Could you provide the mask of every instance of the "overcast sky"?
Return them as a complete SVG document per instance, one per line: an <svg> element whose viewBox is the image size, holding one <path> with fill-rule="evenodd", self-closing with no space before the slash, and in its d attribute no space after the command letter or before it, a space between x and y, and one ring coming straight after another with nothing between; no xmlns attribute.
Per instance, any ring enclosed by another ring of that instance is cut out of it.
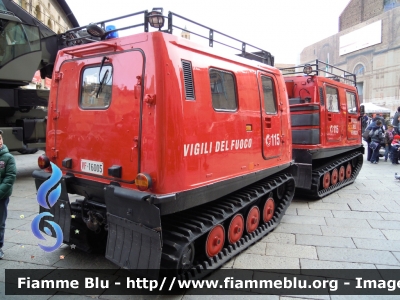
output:
<svg viewBox="0 0 400 300"><path fill-rule="evenodd" d="M337 33L339 16L351 0L239 0L202 0L196 1L170 0L166 1L156 0L137 1L133 0L66 0L81 26L100 21L144 10L150 10L154 7L164 7L164 16L170 11L229 35L270 52L275 56L275 63L298 63L300 51L307 46ZM192 29L190 24L183 24L188 30ZM181 33L176 31L175 34L179 35Z"/></svg>

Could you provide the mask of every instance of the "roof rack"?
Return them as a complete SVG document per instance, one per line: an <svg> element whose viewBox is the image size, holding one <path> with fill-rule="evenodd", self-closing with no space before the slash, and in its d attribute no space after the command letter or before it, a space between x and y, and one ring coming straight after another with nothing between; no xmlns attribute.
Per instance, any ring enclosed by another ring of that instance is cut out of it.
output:
<svg viewBox="0 0 400 300"><path fill-rule="evenodd" d="M155 15L160 16L168 21L166 30L161 30L164 26L164 20L159 30L160 31L171 34L172 34L174 29L179 29L204 39L208 40L208 44L211 48L215 43L240 51L239 56L264 63L273 66L274 64L274 57L267 51L240 40L208 27L172 12L169 12L167 17L162 15L163 8L155 8L150 12L147 10L134 13L111 19L110 19L71 29L65 32L62 36L62 42L64 47L80 44L90 43L106 39L107 36L115 32L139 27L143 27L143 32L149 32L150 18ZM106 31L106 24L115 21L132 17L136 17L142 15L142 22ZM180 19L200 27L204 29L208 30L208 36L183 28L173 23L174 19ZM90 26L97 25L102 29L104 34L96 36L91 35L86 29ZM227 39L230 43L217 39L214 34L218 34ZM253 52L246 51L246 48L251 48ZM231 43L239 43L235 47Z"/></svg>
<svg viewBox="0 0 400 300"><path fill-rule="evenodd" d="M314 76L312 75L323 76L341 82L348 84L352 84L352 85L356 86L356 75L334 66L324 62L317 59L315 63L311 64L306 64L288 68L281 68L282 73L285 77L287 75L300 74Z"/></svg>

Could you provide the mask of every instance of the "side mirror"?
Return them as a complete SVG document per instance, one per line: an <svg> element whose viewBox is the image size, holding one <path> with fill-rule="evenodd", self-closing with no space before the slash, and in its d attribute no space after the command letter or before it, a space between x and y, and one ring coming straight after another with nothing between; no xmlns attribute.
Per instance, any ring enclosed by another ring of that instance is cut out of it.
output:
<svg viewBox="0 0 400 300"><path fill-rule="evenodd" d="M360 113L361 115L365 114L365 109L364 105L360 105Z"/></svg>

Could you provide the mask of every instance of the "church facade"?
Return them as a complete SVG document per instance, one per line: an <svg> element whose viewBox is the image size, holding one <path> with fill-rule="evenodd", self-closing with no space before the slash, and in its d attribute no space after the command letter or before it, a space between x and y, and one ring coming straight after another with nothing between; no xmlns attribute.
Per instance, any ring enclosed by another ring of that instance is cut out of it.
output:
<svg viewBox="0 0 400 300"><path fill-rule="evenodd" d="M339 33L307 47L300 54L300 63L312 63L319 60L356 74L357 78L357 86L362 102L369 102L388 108L394 112L400 104L400 0L352 0L348 5L339 18Z"/></svg>

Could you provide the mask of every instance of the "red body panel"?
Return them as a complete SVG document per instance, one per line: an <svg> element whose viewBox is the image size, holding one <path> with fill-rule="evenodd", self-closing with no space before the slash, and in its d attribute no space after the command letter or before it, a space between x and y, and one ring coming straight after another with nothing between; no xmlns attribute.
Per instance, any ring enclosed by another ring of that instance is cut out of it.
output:
<svg viewBox="0 0 400 300"><path fill-rule="evenodd" d="M123 188L136 189L134 179L138 172L149 174L153 183L150 192L158 195L181 192L239 176L290 163L292 159L291 135L288 103L282 75L277 69L239 58L226 59L207 49L200 49L189 41L155 31L118 39L101 44L96 43L71 48L64 52L60 51L55 67L55 79L52 83L49 110L47 156L65 172L73 173L76 177L106 183L117 181ZM104 55L110 59L105 63L113 68L112 98L108 109L84 109L79 106L80 92L80 79L85 67L89 65L99 65ZM238 107L236 111L216 111L212 104L209 71L211 67L233 73L235 79ZM278 112L272 114L265 114L262 88L260 80L261 74L272 79ZM193 73L195 100L186 100L181 59L191 62ZM103 175L92 175L81 170L81 159L102 162L104 167ZM122 166L122 177L118 178L108 175L107 170L112 166ZM62 161L67 158L72 159L72 169L62 168ZM345 137L334 144L342 144Z"/></svg>
<svg viewBox="0 0 400 300"><path fill-rule="evenodd" d="M309 143L305 144L293 143L293 149L310 149L329 148L353 146L362 144L361 139L361 123L358 121L360 104L356 87L349 85L327 78L319 76L285 76L286 87L288 91L289 98L308 98L307 104L291 104L292 112L292 116L310 113L313 111L302 110L297 112L292 109L300 106L306 107L310 104L318 105L319 125L309 126L293 126L292 130L301 129L318 129L320 133L319 143L313 144ZM329 101L326 88L337 91L338 106L333 109L329 109ZM354 102L348 101L347 95L354 95ZM353 103L352 107L349 107L349 103Z"/></svg>

